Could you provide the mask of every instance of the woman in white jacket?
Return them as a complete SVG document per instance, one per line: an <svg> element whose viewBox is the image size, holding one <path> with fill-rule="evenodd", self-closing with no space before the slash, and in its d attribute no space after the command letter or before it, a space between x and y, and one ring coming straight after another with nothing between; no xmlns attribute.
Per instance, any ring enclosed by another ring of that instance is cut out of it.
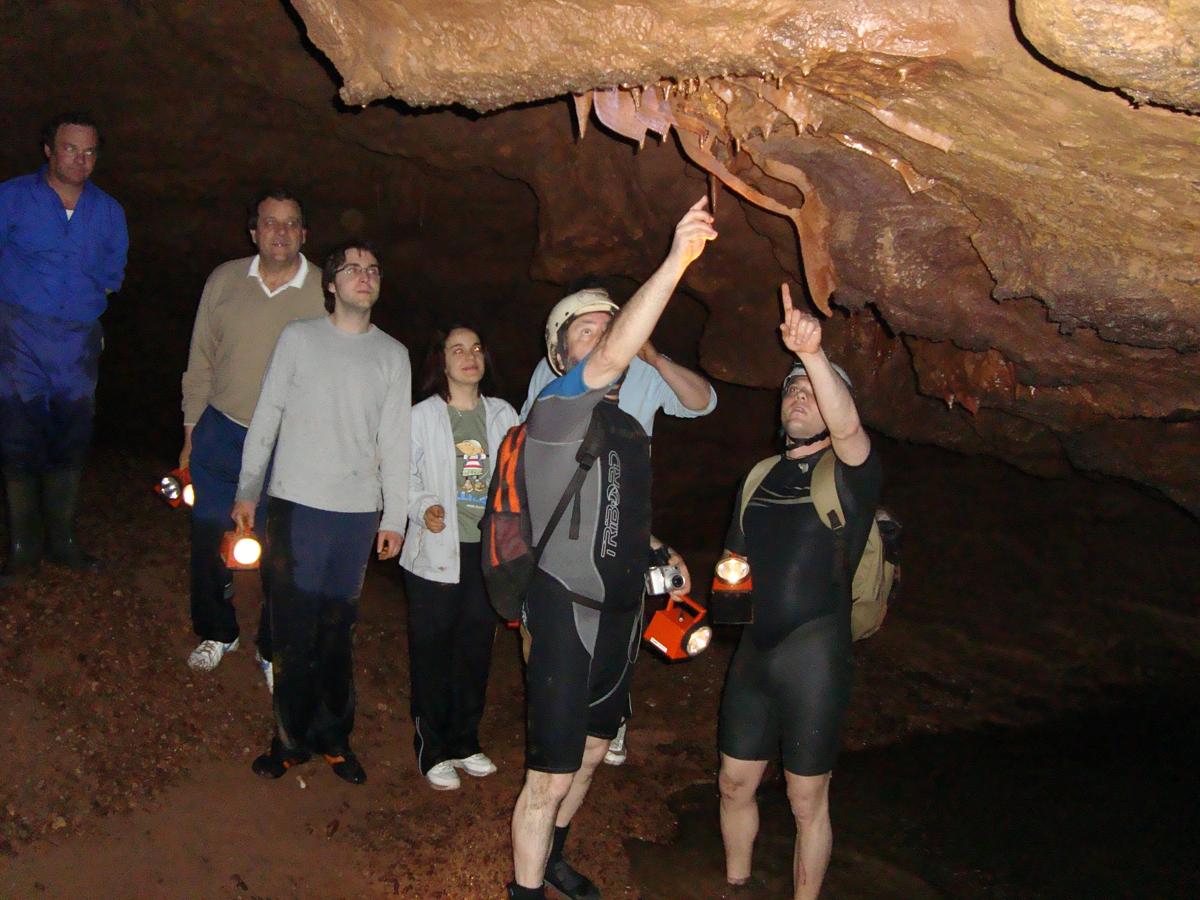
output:
<svg viewBox="0 0 1200 900"><path fill-rule="evenodd" d="M433 788L448 791L461 786L456 768L480 778L497 770L479 746L478 731L483 711L495 629L498 620L487 597L481 570L479 523L486 503L492 458L508 429L518 422L512 405L484 394L480 387L488 380L490 360L476 330L457 325L435 335L422 372L421 392L430 396L412 408L412 443L408 533L400 558L408 601L411 701L418 766Z"/></svg>

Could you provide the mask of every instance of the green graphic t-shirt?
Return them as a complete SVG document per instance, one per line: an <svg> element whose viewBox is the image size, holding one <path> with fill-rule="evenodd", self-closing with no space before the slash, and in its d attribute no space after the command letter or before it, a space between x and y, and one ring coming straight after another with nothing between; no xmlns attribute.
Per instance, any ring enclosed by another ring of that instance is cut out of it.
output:
<svg viewBox="0 0 1200 900"><path fill-rule="evenodd" d="M458 410L451 406L447 407L454 441L457 479L457 512L460 541L469 543L480 542L480 523L486 503L486 496L491 474L486 435L486 413L482 399L473 410L467 411Z"/></svg>

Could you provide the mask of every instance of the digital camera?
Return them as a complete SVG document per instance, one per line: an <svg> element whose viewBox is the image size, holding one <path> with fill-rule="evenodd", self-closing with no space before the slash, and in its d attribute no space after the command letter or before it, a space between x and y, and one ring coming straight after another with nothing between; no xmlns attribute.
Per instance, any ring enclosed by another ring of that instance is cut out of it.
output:
<svg viewBox="0 0 1200 900"><path fill-rule="evenodd" d="M683 588L685 580L679 567L674 565L664 565L652 566L647 572L645 578L645 585L646 593L650 595L665 595Z"/></svg>

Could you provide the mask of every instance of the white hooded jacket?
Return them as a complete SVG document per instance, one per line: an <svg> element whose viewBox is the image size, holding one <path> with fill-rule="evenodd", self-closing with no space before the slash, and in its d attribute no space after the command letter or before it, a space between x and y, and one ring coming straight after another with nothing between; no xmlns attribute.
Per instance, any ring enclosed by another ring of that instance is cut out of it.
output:
<svg viewBox="0 0 1200 900"><path fill-rule="evenodd" d="M456 583L460 580L459 535L457 511L457 482L455 445L446 402L440 396L434 395L412 407L411 446L408 518L410 523L400 558L400 566L426 580L444 583ZM482 397L485 413L487 452L493 460L507 431L519 421L511 404L498 398ZM424 515L429 508L440 504L445 511L445 528L438 534L431 533L425 528Z"/></svg>

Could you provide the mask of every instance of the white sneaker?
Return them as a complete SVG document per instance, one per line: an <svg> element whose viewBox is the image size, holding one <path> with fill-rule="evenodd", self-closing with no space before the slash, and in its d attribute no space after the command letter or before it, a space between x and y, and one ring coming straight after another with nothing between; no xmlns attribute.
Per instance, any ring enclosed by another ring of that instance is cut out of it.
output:
<svg viewBox="0 0 1200 900"><path fill-rule="evenodd" d="M217 667L225 654L238 649L240 638L235 638L234 642L226 643L214 640L204 640L190 654L187 663L190 668L201 671L211 671Z"/></svg>
<svg viewBox="0 0 1200 900"><path fill-rule="evenodd" d="M474 777L484 777L494 773L498 770L492 760L480 751L466 758L450 760L454 768L461 768Z"/></svg>
<svg viewBox="0 0 1200 900"><path fill-rule="evenodd" d="M434 765L424 776L435 790L445 791L458 789L461 785L460 779L454 768L452 761L446 760Z"/></svg>
<svg viewBox="0 0 1200 900"><path fill-rule="evenodd" d="M622 723L615 737L610 743L609 747L604 757L604 763L614 766L619 766L625 763L627 758L626 737L626 731L627 723Z"/></svg>
<svg viewBox="0 0 1200 900"><path fill-rule="evenodd" d="M262 658L260 653L256 648L255 659L262 673L269 692L273 695L274 682L272 662Z"/></svg>

